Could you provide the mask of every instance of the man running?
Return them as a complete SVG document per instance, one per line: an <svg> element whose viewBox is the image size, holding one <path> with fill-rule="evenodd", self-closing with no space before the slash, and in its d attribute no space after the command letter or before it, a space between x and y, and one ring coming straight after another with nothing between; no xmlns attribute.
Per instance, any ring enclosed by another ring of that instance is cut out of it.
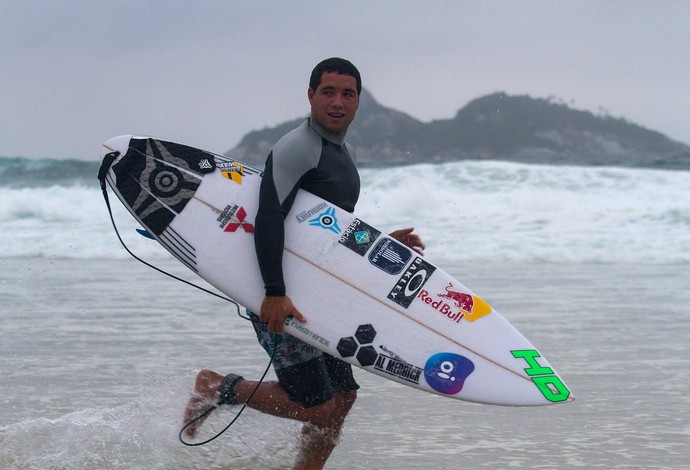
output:
<svg viewBox="0 0 690 470"><path fill-rule="evenodd" d="M358 69L346 59L332 58L320 62L312 72L308 88L311 116L277 142L268 157L261 185L259 207L255 221L255 246L266 293L258 316L252 313L258 341L272 357L275 349L274 366L278 381L258 384L235 374L222 375L206 369L199 372L195 384L196 395L191 398L185 414L185 423L195 418L202 402L210 399L222 404L245 404L252 392L257 389L248 406L265 413L304 422L295 469L321 469L335 447L346 416L354 404L359 386L354 379L350 365L283 332L284 323L289 315L300 321L307 320L287 295L282 266L285 221L299 189L304 189L351 213L359 197L360 183L353 150L344 140L349 126L355 117L361 92L361 79ZM390 233L392 237L420 253L425 248L420 238L409 228ZM187 435L193 438L200 423L196 421L186 429Z"/></svg>

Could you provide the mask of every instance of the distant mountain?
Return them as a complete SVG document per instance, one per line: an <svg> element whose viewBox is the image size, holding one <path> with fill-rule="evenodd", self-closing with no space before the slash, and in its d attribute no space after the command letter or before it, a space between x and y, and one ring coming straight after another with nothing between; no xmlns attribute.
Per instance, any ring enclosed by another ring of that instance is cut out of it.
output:
<svg viewBox="0 0 690 470"><path fill-rule="evenodd" d="M376 166L445 162L459 160L502 160L535 163L643 167L673 169L690 169L690 146L674 141L659 133L618 118L596 115L587 111L575 110L553 100L520 96L511 96L500 92L475 99L459 111L454 118L424 123L406 114L380 105L368 91L363 90L357 116L348 133L347 141L355 147L359 166ZM280 137L303 121L304 117L271 128L250 132L228 154L249 164L262 167L271 148Z"/></svg>

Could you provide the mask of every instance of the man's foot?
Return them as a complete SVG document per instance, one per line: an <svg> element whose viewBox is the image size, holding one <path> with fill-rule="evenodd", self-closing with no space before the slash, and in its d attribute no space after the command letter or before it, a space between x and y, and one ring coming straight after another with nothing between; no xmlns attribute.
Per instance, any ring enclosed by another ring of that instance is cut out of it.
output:
<svg viewBox="0 0 690 470"><path fill-rule="evenodd" d="M195 382L195 392L188 402L184 415L184 424L187 426L184 431L189 438L195 438L198 429L205 420L217 406L225 404L236 404L236 398L235 387L242 377L235 374L230 374L224 376L208 369L203 369L197 374Z"/></svg>
<svg viewBox="0 0 690 470"><path fill-rule="evenodd" d="M186 407L183 420L185 427L184 432L187 437L191 438L195 437L198 429L205 420L216 407L215 403L207 398L199 395L195 393L190 399Z"/></svg>
<svg viewBox="0 0 690 470"><path fill-rule="evenodd" d="M189 400L184 413L184 425L188 425L185 429L185 434L190 438L195 438L198 429L217 404L218 394L218 390L223 380L224 376L208 369L202 369L196 376L194 392L193 396Z"/></svg>

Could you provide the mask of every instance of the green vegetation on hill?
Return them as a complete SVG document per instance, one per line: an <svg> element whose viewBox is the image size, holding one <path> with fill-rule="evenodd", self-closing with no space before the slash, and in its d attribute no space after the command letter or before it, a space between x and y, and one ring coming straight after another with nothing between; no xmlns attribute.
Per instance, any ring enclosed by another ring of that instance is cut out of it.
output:
<svg viewBox="0 0 690 470"><path fill-rule="evenodd" d="M659 133L618 118L574 109L552 100L522 96L511 96L500 92L475 99L459 110L454 118L424 123L398 111L380 105L369 92L364 89L357 117L349 130L347 141L355 147L359 165L374 166L443 162L467 159L478 160L503 160L536 163L690 169L690 146L672 140ZM271 147L280 137L300 123L304 117L274 127L251 132L229 154L247 163L261 167Z"/></svg>

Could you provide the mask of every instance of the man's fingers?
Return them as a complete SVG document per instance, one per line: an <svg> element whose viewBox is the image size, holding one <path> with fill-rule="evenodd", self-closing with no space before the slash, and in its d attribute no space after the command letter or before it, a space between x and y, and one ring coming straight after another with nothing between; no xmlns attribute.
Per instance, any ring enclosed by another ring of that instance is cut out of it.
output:
<svg viewBox="0 0 690 470"><path fill-rule="evenodd" d="M298 310L294 309L292 313L292 316L296 319L301 322L306 322L306 319Z"/></svg>
<svg viewBox="0 0 690 470"><path fill-rule="evenodd" d="M284 325L287 318L291 316L301 322L306 322L306 318L299 312L287 296L281 297L265 297L261 309L259 317L261 322L266 323L268 331L273 332L282 332L284 329Z"/></svg>
<svg viewBox="0 0 690 470"><path fill-rule="evenodd" d="M268 330L272 332L283 332L284 322L278 321L274 319L270 323L269 321Z"/></svg>

